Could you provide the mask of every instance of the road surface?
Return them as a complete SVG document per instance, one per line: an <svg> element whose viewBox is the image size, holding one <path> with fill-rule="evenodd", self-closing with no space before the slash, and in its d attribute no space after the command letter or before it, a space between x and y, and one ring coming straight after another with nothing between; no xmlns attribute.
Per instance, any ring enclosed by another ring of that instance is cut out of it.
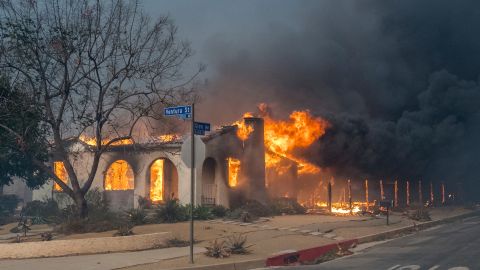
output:
<svg viewBox="0 0 480 270"><path fill-rule="evenodd" d="M280 268L283 270L311 270L315 269L324 270L334 269L397 270L405 270L409 269L416 270L476 270L480 269L480 216L475 216L452 223L443 225L418 232L418 233L385 242L360 251L353 255L317 265L309 266L301 266Z"/></svg>

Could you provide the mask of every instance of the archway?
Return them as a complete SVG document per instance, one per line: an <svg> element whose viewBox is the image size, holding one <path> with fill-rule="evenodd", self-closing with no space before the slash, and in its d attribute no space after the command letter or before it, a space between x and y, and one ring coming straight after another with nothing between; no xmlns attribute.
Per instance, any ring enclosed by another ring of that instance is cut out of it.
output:
<svg viewBox="0 0 480 270"><path fill-rule="evenodd" d="M150 200L154 203L160 203L168 199L174 199L178 198L178 175L177 170L173 163L168 159L161 158L156 160L150 165L149 176L149 196Z"/></svg>
<svg viewBox="0 0 480 270"><path fill-rule="evenodd" d="M134 174L132 169L128 162L124 160L117 160L110 165L105 175L104 189L108 191L123 190L134 190Z"/></svg>
<svg viewBox="0 0 480 270"><path fill-rule="evenodd" d="M202 204L207 205L216 205L216 190L217 190L215 182L215 178L217 165L215 159L208 157L204 162L202 168Z"/></svg>

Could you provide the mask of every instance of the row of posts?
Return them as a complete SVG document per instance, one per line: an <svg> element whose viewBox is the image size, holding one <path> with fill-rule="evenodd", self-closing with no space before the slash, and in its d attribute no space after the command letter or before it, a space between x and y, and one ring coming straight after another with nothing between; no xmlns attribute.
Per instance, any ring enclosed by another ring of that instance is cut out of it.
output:
<svg viewBox="0 0 480 270"><path fill-rule="evenodd" d="M396 179L394 182L394 194L393 207L399 207L398 185L398 181ZM328 197L327 206L330 213L332 209L332 185L329 180L327 189L328 191ZM369 211L369 194L368 179L366 179L364 183L365 187L365 194L366 210ZM352 209L353 205L352 204L351 180L347 180L348 199L349 209ZM411 201L410 188L410 181L406 181L406 205L410 206ZM418 181L418 196L419 202L423 205L422 181ZM442 204L445 204L446 202L445 184L441 182L441 198ZM386 199L384 191L384 187L383 180L379 180L380 190L380 197L382 201ZM430 192L429 196L430 202L433 206L434 200L434 191L432 182L430 182ZM343 196L345 196L345 192L344 190Z"/></svg>

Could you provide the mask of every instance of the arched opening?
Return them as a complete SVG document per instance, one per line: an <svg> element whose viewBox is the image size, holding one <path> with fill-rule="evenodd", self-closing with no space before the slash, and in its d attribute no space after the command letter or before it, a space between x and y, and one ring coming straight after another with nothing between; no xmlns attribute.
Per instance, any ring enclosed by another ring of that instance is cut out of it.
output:
<svg viewBox="0 0 480 270"><path fill-rule="evenodd" d="M217 167L215 159L211 158L207 158L204 162L202 168L202 204L207 205L216 205L216 190L217 190L215 182L216 167Z"/></svg>
<svg viewBox="0 0 480 270"><path fill-rule="evenodd" d="M168 199L174 199L178 198L178 176L177 169L171 161L167 159L157 159L150 165L149 176L150 187L149 190L149 196L150 200L154 203L160 203Z"/></svg>
<svg viewBox="0 0 480 270"><path fill-rule="evenodd" d="M123 190L134 190L134 174L132 169L128 162L124 160L117 160L110 165L105 175L104 189L108 191Z"/></svg>

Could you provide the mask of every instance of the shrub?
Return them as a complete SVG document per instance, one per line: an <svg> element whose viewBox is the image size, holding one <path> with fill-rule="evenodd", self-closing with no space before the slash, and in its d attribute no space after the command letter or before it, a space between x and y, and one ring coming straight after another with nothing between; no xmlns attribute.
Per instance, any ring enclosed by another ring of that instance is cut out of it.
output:
<svg viewBox="0 0 480 270"><path fill-rule="evenodd" d="M251 246L246 246L247 238L247 236L240 234L235 234L227 238L227 241L228 247L232 254L247 254L251 252L247 249Z"/></svg>
<svg viewBox="0 0 480 270"><path fill-rule="evenodd" d="M51 241L53 238L53 234L50 232L43 232L45 233L41 233L41 237L42 241Z"/></svg>
<svg viewBox="0 0 480 270"><path fill-rule="evenodd" d="M199 206L195 206L193 210L194 219L199 220L206 220L213 219L214 217L212 213L211 208L206 206L198 205ZM186 213L189 213L190 205L187 206L188 212Z"/></svg>
<svg viewBox="0 0 480 270"><path fill-rule="evenodd" d="M284 198L277 198L279 199L274 199L271 203L271 208L273 213L276 214L287 214L291 215L296 214L304 214L306 213L306 209L295 200L294 199Z"/></svg>
<svg viewBox="0 0 480 270"><path fill-rule="evenodd" d="M118 231L113 235L116 236L127 236L132 235L134 234L132 230L133 228L133 224L127 222L119 226Z"/></svg>
<svg viewBox="0 0 480 270"><path fill-rule="evenodd" d="M210 242L209 246L205 246L206 250L205 255L210 257L219 258L229 257L231 254L231 250L226 246L225 241L220 241L214 240L216 241Z"/></svg>
<svg viewBox="0 0 480 270"><path fill-rule="evenodd" d="M189 246L190 242L191 241L184 240L176 236L173 237L168 239L167 242L167 247L184 247Z"/></svg>
<svg viewBox="0 0 480 270"><path fill-rule="evenodd" d="M424 209L418 209L414 211L413 214L410 215L410 218L417 221L430 221L431 219L430 215L428 210Z"/></svg>
<svg viewBox="0 0 480 270"><path fill-rule="evenodd" d="M161 206L157 209L155 214L156 220L160 222L173 223L181 221L184 221L188 219L188 215L187 208L179 204L178 200L176 199L169 199L167 200L166 200L165 204Z"/></svg>
<svg viewBox="0 0 480 270"><path fill-rule="evenodd" d="M216 205L211 208L211 213L216 217L222 218L226 216L229 211L227 208L222 205Z"/></svg>
<svg viewBox="0 0 480 270"><path fill-rule="evenodd" d="M146 211L142 208L138 208L136 209L132 209L125 211L129 222L135 225L142 225L147 223L147 215Z"/></svg>
<svg viewBox="0 0 480 270"><path fill-rule="evenodd" d="M145 197L141 196L139 196L137 201L138 201L139 208L148 209L149 209L152 207L152 203L151 200Z"/></svg>
<svg viewBox="0 0 480 270"><path fill-rule="evenodd" d="M8 216L13 215L18 204L20 200L19 199L16 195L1 195L0 198L0 216Z"/></svg>
<svg viewBox="0 0 480 270"><path fill-rule="evenodd" d="M58 218L61 214L61 212L58 206L57 202L52 199L48 199L44 201L35 200L27 203L26 205L22 210L22 214L26 216L30 217L34 220L34 224L38 224L45 223L51 220Z"/></svg>

